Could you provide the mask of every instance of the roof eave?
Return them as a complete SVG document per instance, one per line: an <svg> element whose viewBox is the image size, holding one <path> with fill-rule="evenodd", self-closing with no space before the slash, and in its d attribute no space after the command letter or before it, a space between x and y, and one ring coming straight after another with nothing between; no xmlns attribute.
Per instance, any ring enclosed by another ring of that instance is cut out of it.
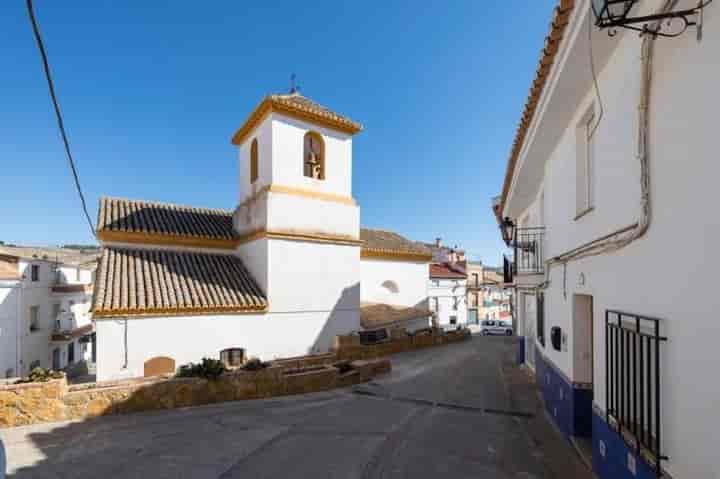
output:
<svg viewBox="0 0 720 479"><path fill-rule="evenodd" d="M507 165L500 202L496 211L496 216L500 219L505 213L506 204L512 184L519 155L524 145L528 130L535 116L538 104L546 86L548 78L554 64L575 5L575 0L559 0L559 4L555 9L550 31L546 37L545 43L535 76L517 130Z"/></svg>
<svg viewBox="0 0 720 479"><path fill-rule="evenodd" d="M350 120L341 120L306 109L291 105L275 100L270 97L266 97L255 109L250 115L243 125L236 131L231 140L232 144L238 146L244 142L268 114L275 112L298 119L315 123L334 130L353 135L363 130L362 125Z"/></svg>

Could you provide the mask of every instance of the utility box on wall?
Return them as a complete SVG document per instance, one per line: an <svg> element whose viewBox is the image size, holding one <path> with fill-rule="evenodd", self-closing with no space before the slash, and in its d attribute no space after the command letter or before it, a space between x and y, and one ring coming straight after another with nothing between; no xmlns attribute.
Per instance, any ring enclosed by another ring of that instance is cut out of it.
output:
<svg viewBox="0 0 720 479"><path fill-rule="evenodd" d="M561 328L557 326L552 326L550 334L551 339L551 343L553 347L556 351L561 351L562 339L562 332Z"/></svg>

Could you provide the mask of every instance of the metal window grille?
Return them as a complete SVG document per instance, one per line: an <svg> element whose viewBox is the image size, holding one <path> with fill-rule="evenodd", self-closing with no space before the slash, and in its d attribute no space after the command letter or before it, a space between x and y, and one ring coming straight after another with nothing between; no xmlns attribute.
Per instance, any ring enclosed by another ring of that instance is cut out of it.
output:
<svg viewBox="0 0 720 479"><path fill-rule="evenodd" d="M668 458L662 454L661 441L661 344L668 339L660 335L660 320L635 314L612 310L606 310L605 316L606 326L605 346L606 350L606 418L609 425L613 420L617 425L617 431L624 439L627 434L631 435L630 444L639 454L644 449L654 456L657 477L662 477L661 461Z"/></svg>
<svg viewBox="0 0 720 479"><path fill-rule="evenodd" d="M526 228L517 228L515 231L514 252L515 274L538 274L544 272L544 266L543 262L544 254L544 243L545 227L530 227Z"/></svg>

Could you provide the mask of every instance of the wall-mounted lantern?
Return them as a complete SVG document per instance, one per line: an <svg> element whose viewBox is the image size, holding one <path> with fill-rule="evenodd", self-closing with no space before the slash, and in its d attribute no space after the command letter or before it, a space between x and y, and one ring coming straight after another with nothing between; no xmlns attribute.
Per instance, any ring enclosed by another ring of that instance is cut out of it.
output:
<svg viewBox="0 0 720 479"><path fill-rule="evenodd" d="M505 243L509 246L514 239L515 224L513 222L509 217L505 217L500 226L502 237Z"/></svg>
<svg viewBox="0 0 720 479"><path fill-rule="evenodd" d="M631 16L631 10L640 0L592 0L592 9L596 20L595 25L601 29L608 29L609 35L614 36L617 28L624 28L639 31L641 35L646 34L667 37L675 37L681 35L689 26L697 26L699 34L702 21L702 10L714 0L700 0L694 8L641 16Z"/></svg>

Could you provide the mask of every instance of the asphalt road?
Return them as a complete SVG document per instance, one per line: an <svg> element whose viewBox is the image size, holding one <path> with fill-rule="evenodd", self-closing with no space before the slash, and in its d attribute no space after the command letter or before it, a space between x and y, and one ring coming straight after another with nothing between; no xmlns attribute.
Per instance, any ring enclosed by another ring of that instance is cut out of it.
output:
<svg viewBox="0 0 720 479"><path fill-rule="evenodd" d="M295 477L330 478L437 477L460 478L592 478L569 444L550 426L538 402L536 390L525 373L512 365L511 339L498 337L475 337L470 341L393 356L393 372L367 385L324 393L264 400L235 402L187 409L100 418L93 420L0 430L0 436L7 450L9 478L282 478Z"/></svg>

